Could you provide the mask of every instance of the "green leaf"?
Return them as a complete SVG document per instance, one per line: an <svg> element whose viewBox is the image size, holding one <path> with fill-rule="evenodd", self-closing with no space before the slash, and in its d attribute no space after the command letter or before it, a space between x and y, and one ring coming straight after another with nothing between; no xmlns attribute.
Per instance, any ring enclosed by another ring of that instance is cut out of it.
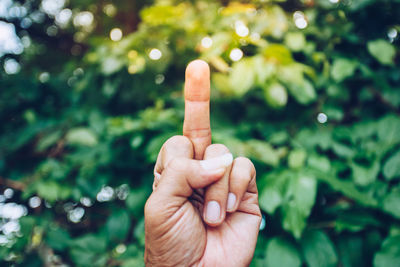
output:
<svg viewBox="0 0 400 267"><path fill-rule="evenodd" d="M81 127L83 128L74 128L68 131L66 138L67 142L72 145L95 146L98 142L97 137L93 131L92 132L89 128L85 128Z"/></svg>
<svg viewBox="0 0 400 267"><path fill-rule="evenodd" d="M280 108L284 107L287 103L288 96L287 95L286 89L281 84L277 83L273 83L264 88L264 95L267 102L272 108Z"/></svg>
<svg viewBox="0 0 400 267"><path fill-rule="evenodd" d="M112 56L107 56L102 62L101 69L102 73L106 75L110 75L120 70L124 66L124 62L122 59Z"/></svg>
<svg viewBox="0 0 400 267"><path fill-rule="evenodd" d="M297 149L290 152L288 158L288 163L289 167L295 169L303 167L307 156L305 151Z"/></svg>
<svg viewBox="0 0 400 267"><path fill-rule="evenodd" d="M278 44L271 44L267 46L267 47L263 52L264 55L267 60L280 65L285 65L289 64L293 62L292 54L291 53L284 45Z"/></svg>
<svg viewBox="0 0 400 267"><path fill-rule="evenodd" d="M332 66L331 73L331 74L333 78L336 82L340 82L353 75L356 69L357 65L355 61L350 60L342 58L339 58L334 61Z"/></svg>
<svg viewBox="0 0 400 267"><path fill-rule="evenodd" d="M101 236L92 234L88 234L83 236L82 236L75 239L74 240L71 244L72 247L83 251L89 251L95 253L103 253L106 249L107 244L105 238Z"/></svg>
<svg viewBox="0 0 400 267"><path fill-rule="evenodd" d="M288 84L288 88L292 96L300 103L306 105L312 103L317 97L314 87L312 83L305 79L300 83L292 83Z"/></svg>
<svg viewBox="0 0 400 267"><path fill-rule="evenodd" d="M400 189L394 189L387 195L383 201L383 209L390 214L400 219Z"/></svg>
<svg viewBox="0 0 400 267"><path fill-rule="evenodd" d="M338 241L338 248L340 256L340 260L341 266L345 267L362 266L366 266L368 261L369 261L364 255L363 247L364 243L363 237L350 235L350 236L345 235L340 237Z"/></svg>
<svg viewBox="0 0 400 267"><path fill-rule="evenodd" d="M63 250L68 246L70 241L71 241L71 237L67 231L59 227L50 227L49 231L46 234L46 241L48 245L52 248L56 250Z"/></svg>
<svg viewBox="0 0 400 267"><path fill-rule="evenodd" d="M396 267L400 266L400 235L394 235L396 236L391 236L386 239L383 243L381 248L379 252L375 254L375 256L373 262L373 266L376 267Z"/></svg>
<svg viewBox="0 0 400 267"><path fill-rule="evenodd" d="M36 186L38 195L50 202L54 202L58 200L62 200L67 198L70 196L71 192L71 188L64 185L59 184L54 181L39 181Z"/></svg>
<svg viewBox="0 0 400 267"><path fill-rule="evenodd" d="M393 115L389 115L384 117L378 122L377 129L378 138L381 142L389 147L391 147L396 144L400 142L400 118L397 116Z"/></svg>
<svg viewBox="0 0 400 267"><path fill-rule="evenodd" d="M300 267L302 263L299 253L296 247L291 243L281 238L274 238L269 241L266 249L265 258L265 266L268 267Z"/></svg>
<svg viewBox="0 0 400 267"><path fill-rule="evenodd" d="M255 83L255 78L254 65L252 60L248 58L246 58L234 63L232 66L232 70L229 77L229 82L230 86L233 90L235 95L242 96L248 92Z"/></svg>
<svg viewBox="0 0 400 267"><path fill-rule="evenodd" d="M285 171L278 173L272 173L263 177L261 182L266 185L262 190L260 195L259 202L261 209L262 209L272 215L278 207L283 203L283 198L284 190L288 180L291 179L292 173Z"/></svg>
<svg viewBox="0 0 400 267"><path fill-rule="evenodd" d="M285 39L284 41L286 46L290 48L291 50L296 52L300 51L304 48L306 44L306 40L304 34L300 32L290 32L286 34Z"/></svg>
<svg viewBox="0 0 400 267"><path fill-rule="evenodd" d="M277 153L269 143L257 140L251 140L246 143L248 147L248 155L253 158L258 160L266 164L273 166L277 166L279 163L279 156Z"/></svg>
<svg viewBox="0 0 400 267"><path fill-rule="evenodd" d="M312 177L304 174L299 173L291 179L288 190L285 197L287 201L283 206L283 228L291 232L297 239L300 238L303 231L306 225L306 221L308 217L315 202L317 188L317 184L316 180Z"/></svg>
<svg viewBox="0 0 400 267"><path fill-rule="evenodd" d="M352 181L345 181L337 178L331 175L316 169L310 170L318 179L327 183L334 189L341 192L346 196L350 198L355 200L361 204L368 206L376 207L378 204L377 200L368 194L359 191L356 187Z"/></svg>
<svg viewBox="0 0 400 267"><path fill-rule="evenodd" d="M126 200L126 204L128 208L133 214L135 217L139 218L144 215L143 214L143 208L149 194L148 190L145 189L147 188L139 188L141 189L133 190L131 191Z"/></svg>
<svg viewBox="0 0 400 267"><path fill-rule="evenodd" d="M387 41L383 39L377 39L379 40L370 41L367 43L367 47L370 54L378 61L382 64L385 65L391 65L394 63L394 59L396 52L395 47Z"/></svg>
<svg viewBox="0 0 400 267"><path fill-rule="evenodd" d="M56 143L61 138L62 134L62 133L60 130L49 133L40 139L37 145L37 151L40 152L41 152L45 150Z"/></svg>
<svg viewBox="0 0 400 267"><path fill-rule="evenodd" d="M124 210L115 210L108 219L106 225L106 229L110 240L117 241L122 241L125 239L130 227L130 222L131 220L128 213Z"/></svg>
<svg viewBox="0 0 400 267"><path fill-rule="evenodd" d="M337 266L338 260L338 256L337 258L336 252L332 243L328 236L324 232L318 231L310 231L305 233L301 240L301 245L304 257L309 267L332 267Z"/></svg>
<svg viewBox="0 0 400 267"><path fill-rule="evenodd" d="M400 177L400 151L397 151L397 152L390 156L383 166L383 173L387 180L392 180L392 179Z"/></svg>
<svg viewBox="0 0 400 267"><path fill-rule="evenodd" d="M374 182L376 179L380 169L380 166L379 161L374 161L371 166L362 166L358 164L354 163L351 164L352 173L353 179L355 183L361 186L365 186L370 184Z"/></svg>

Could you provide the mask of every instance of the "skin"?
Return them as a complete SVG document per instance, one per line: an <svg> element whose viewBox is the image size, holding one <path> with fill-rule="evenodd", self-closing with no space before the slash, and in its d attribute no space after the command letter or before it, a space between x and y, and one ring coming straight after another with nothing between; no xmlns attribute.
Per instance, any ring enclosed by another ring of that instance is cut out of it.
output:
<svg viewBox="0 0 400 267"><path fill-rule="evenodd" d="M226 162L230 150L222 144L211 144L211 132L209 116L210 84L210 71L206 62L199 60L195 60L189 64L186 70L185 91L185 118L183 128L183 136L174 136L165 142L159 154L155 168L155 176L152 193L145 205L145 260L146 266L248 266L252 259L255 248L261 220L261 214L258 203L258 193L256 183L256 172L253 164L249 159L242 157ZM208 202L215 201L220 205L220 213L214 221L207 217ZM233 193L236 197L236 202L228 208L228 193ZM218 164L225 158L225 165Z"/></svg>

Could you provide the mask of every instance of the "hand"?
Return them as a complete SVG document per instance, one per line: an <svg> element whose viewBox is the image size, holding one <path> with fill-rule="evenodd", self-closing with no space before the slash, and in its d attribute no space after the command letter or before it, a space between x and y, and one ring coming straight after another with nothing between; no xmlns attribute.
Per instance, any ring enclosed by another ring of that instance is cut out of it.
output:
<svg viewBox="0 0 400 267"><path fill-rule="evenodd" d="M220 144L211 144L211 132L209 118L210 80L209 68L206 62L196 60L189 64L186 71L185 92L185 117L183 129L184 136L175 136L166 141L159 154L155 168L155 178L153 186L153 192L145 205L145 261L147 266L246 266L250 264L255 249L261 218L261 214L258 204L258 193L255 179L256 175L254 165L246 158L240 157L233 160L228 148Z"/></svg>

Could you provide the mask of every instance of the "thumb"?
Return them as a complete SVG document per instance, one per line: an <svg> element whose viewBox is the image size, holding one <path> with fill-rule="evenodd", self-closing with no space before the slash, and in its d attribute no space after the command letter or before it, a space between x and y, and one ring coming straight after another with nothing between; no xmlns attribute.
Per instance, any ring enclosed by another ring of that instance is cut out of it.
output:
<svg viewBox="0 0 400 267"><path fill-rule="evenodd" d="M153 194L158 196L166 200L172 200L173 198L180 201L185 202L187 198L191 196L193 192L193 189L198 189L203 188L215 182L223 177L227 167L231 165L233 160L232 154L228 153L218 157L205 160L196 160L184 158L176 158L171 161L163 172L160 179L158 186Z"/></svg>

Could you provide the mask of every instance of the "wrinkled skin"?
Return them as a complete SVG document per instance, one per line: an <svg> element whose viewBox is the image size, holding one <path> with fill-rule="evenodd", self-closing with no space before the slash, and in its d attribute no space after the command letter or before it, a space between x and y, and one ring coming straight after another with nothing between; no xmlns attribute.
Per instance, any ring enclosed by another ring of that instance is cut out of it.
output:
<svg viewBox="0 0 400 267"><path fill-rule="evenodd" d="M208 66L204 61L196 60L189 64L186 72L185 95L185 109L184 136L175 136L166 141L159 154L155 169L155 178L153 186L153 192L145 205L145 260L146 266L248 266L252 259L256 244L261 218L261 214L258 204L258 193L256 183L256 173L253 164L246 158L240 157L233 160L227 147L217 144L211 144L211 133L209 121L209 71ZM211 212L212 207L206 204L211 201L219 204L219 212ZM229 201L228 193L235 195L236 199Z"/></svg>

